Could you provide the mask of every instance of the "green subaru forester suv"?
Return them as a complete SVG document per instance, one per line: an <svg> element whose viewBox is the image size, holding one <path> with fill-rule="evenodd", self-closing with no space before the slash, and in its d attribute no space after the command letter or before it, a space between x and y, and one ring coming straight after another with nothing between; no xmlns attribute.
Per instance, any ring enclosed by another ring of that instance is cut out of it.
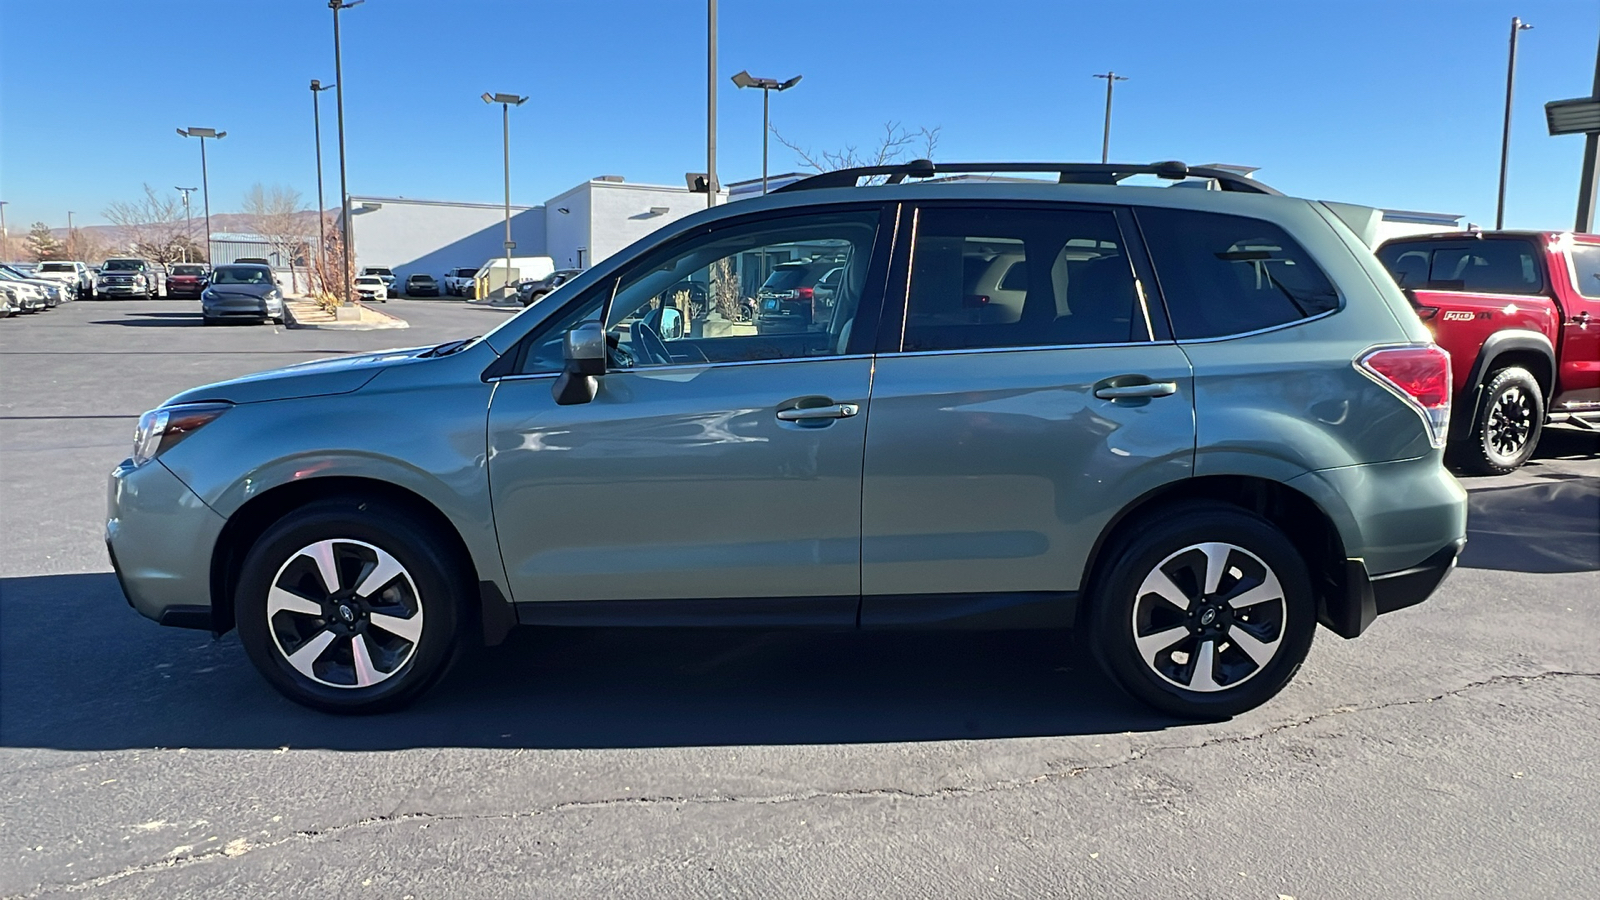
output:
<svg viewBox="0 0 1600 900"><path fill-rule="evenodd" d="M1382 614L1426 600L1452 568L1465 539L1466 494L1440 464L1451 402L1449 363L1363 240L1362 209L1292 198L1228 170L1159 165L917 163L835 172L681 219L595 266L480 338L295 366L186 391L141 418L132 455L111 473L107 543L129 603L159 623L238 633L254 665L289 698L326 711L393 709L424 692L466 646L499 643L514 625L1076 628L1108 674L1133 697L1181 717L1231 716L1275 696L1305 659L1318 623L1349 639ZM760 290L775 267L795 262L829 281L824 292L797 283L782 299ZM801 311L794 329L758 329L763 301ZM967 176L1045 171L1051 180Z"/></svg>

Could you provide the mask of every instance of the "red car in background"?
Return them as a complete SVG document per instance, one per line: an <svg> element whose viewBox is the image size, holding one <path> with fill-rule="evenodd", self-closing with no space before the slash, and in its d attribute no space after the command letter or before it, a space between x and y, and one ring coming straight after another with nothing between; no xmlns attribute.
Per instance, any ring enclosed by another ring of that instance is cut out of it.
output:
<svg viewBox="0 0 1600 900"><path fill-rule="evenodd" d="M1452 360L1455 392L1450 451L1452 462L1464 470L1482 474L1504 474L1524 464L1533 453L1545 423L1569 423L1600 431L1600 235L1551 232L1495 231L1410 236L1385 242L1376 252Z"/></svg>
<svg viewBox="0 0 1600 900"><path fill-rule="evenodd" d="M188 297L199 298L209 280L209 267L202 264L181 264L172 264L167 281L167 294L169 298Z"/></svg>

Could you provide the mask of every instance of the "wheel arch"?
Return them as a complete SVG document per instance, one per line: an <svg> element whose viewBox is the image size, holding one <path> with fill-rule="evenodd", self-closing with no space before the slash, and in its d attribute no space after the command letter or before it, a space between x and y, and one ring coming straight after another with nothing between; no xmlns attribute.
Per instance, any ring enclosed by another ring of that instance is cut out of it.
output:
<svg viewBox="0 0 1600 900"><path fill-rule="evenodd" d="M254 496L229 516L212 549L209 581L213 632L220 635L235 627L233 599L245 556L263 533L290 512L316 501L344 497L384 501L413 513L448 537L449 550L471 575L478 588L477 602L464 602L462 613L470 617L469 625L481 627L486 645L499 643L514 623L514 612L492 579L487 579L480 573L465 539L449 517L428 499L404 486L369 477L333 475L288 482Z"/></svg>
<svg viewBox="0 0 1600 900"><path fill-rule="evenodd" d="M1349 608L1359 602L1359 594L1351 591L1345 546L1334 518L1311 497L1280 481L1241 474L1202 475L1161 486L1141 496L1118 513L1103 529L1093 545L1085 565L1079 593L1092 603L1095 580L1114 563L1113 554L1116 543L1162 509L1183 502L1206 500L1229 505L1257 514L1281 530L1304 559L1313 585L1320 622L1343 637L1355 637L1364 625L1349 624L1359 619L1360 610Z"/></svg>
<svg viewBox="0 0 1600 900"><path fill-rule="evenodd" d="M1472 365L1466 389L1476 392L1490 373L1508 365L1519 365L1529 370L1539 384L1547 399L1553 394L1555 386L1555 349L1549 338L1540 332L1523 329L1513 329L1497 332L1486 339Z"/></svg>

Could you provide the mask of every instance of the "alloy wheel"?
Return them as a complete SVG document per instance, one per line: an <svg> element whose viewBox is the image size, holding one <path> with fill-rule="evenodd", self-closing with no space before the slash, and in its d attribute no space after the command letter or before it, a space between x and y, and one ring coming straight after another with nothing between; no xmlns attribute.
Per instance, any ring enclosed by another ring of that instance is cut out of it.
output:
<svg viewBox="0 0 1600 900"><path fill-rule="evenodd" d="M269 632L284 660L304 677L329 687L350 689L371 687L396 675L414 655L424 626L422 599L410 574L394 556L375 545L352 539L329 539L310 544L293 553L279 569L269 590L266 608Z"/></svg>
<svg viewBox="0 0 1600 900"><path fill-rule="evenodd" d="M1502 458L1509 459L1517 457L1527 445L1533 426L1532 405L1521 387L1513 384L1500 393L1491 408L1485 431L1485 439L1489 449Z"/></svg>
<svg viewBox="0 0 1600 900"><path fill-rule="evenodd" d="M1223 542L1207 542L1188 546L1164 558L1142 581L1133 605L1131 626L1139 658L1161 679L1182 689L1198 692L1217 692L1236 687L1265 669L1277 654L1285 633L1287 603L1277 575L1257 556L1239 546Z"/></svg>

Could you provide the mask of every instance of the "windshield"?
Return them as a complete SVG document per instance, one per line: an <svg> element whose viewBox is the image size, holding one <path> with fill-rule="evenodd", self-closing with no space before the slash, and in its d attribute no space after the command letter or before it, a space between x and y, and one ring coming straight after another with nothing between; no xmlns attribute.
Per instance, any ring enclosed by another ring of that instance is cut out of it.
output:
<svg viewBox="0 0 1600 900"><path fill-rule="evenodd" d="M144 263L139 260L126 260L112 259L105 262L102 267L102 271L141 271L144 267Z"/></svg>
<svg viewBox="0 0 1600 900"><path fill-rule="evenodd" d="M205 267L197 265L180 265L173 266L171 274L178 276L199 276L205 274Z"/></svg>
<svg viewBox="0 0 1600 900"><path fill-rule="evenodd" d="M215 270L211 279L213 284L273 284L271 274L266 268L253 267L222 267Z"/></svg>
<svg viewBox="0 0 1600 900"><path fill-rule="evenodd" d="M385 268L368 267L363 272L364 275L375 276L392 276L392 270Z"/></svg>
<svg viewBox="0 0 1600 900"><path fill-rule="evenodd" d="M435 280L433 276L425 274L415 274L410 276L408 280L416 282L431 282Z"/></svg>
<svg viewBox="0 0 1600 900"><path fill-rule="evenodd" d="M356 279L356 284L370 286L382 284L382 279L375 276L361 276Z"/></svg>
<svg viewBox="0 0 1600 900"><path fill-rule="evenodd" d="M477 270L472 268L457 268L454 272L455 277L462 278L466 278L475 277Z"/></svg>
<svg viewBox="0 0 1600 900"><path fill-rule="evenodd" d="M75 267L69 263L53 263L47 262L40 264L37 271L46 272L75 272Z"/></svg>

